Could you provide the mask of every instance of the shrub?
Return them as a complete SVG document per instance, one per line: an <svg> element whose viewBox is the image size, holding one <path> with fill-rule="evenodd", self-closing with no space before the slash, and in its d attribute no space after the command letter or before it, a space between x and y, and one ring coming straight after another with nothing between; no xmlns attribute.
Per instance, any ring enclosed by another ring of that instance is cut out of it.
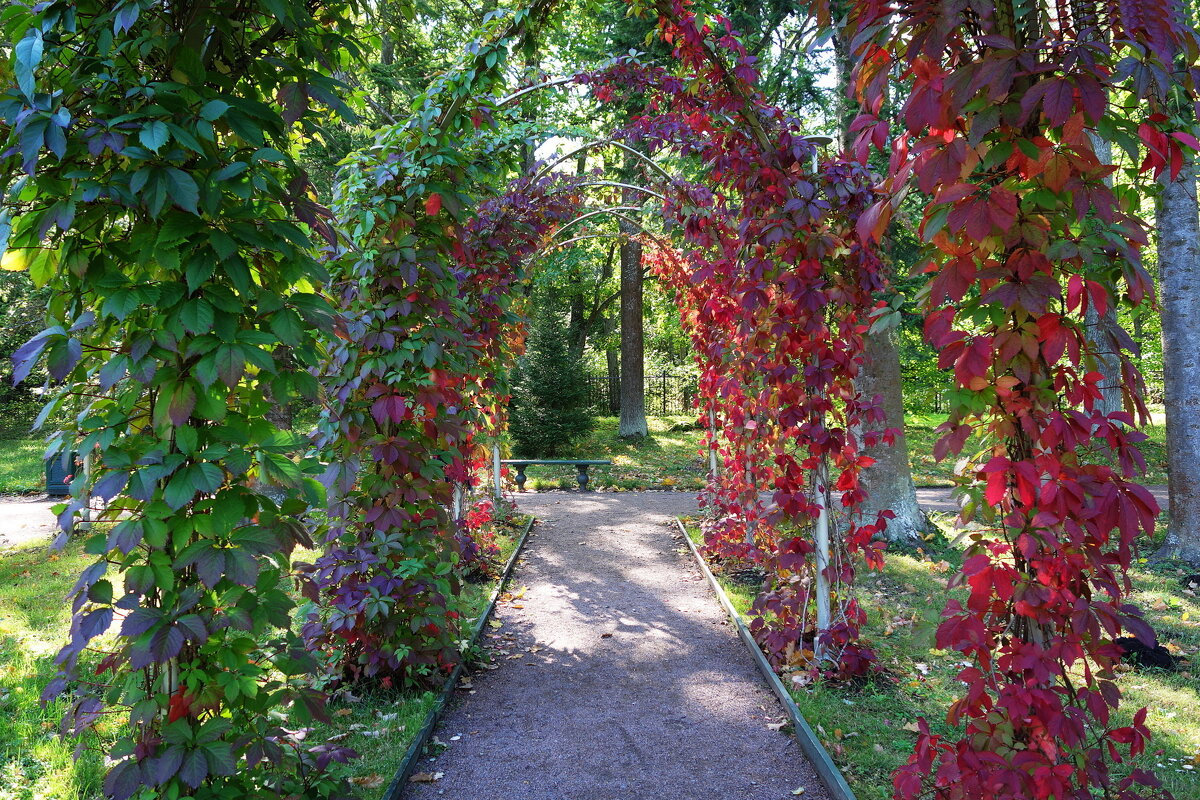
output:
<svg viewBox="0 0 1200 800"><path fill-rule="evenodd" d="M543 313L532 322L525 356L519 361L513 376L514 388L509 410L509 430L514 443L514 451L518 457L539 458L553 457L565 452L572 440L591 431L593 420L587 408L587 386L582 364L569 354L557 317Z"/></svg>

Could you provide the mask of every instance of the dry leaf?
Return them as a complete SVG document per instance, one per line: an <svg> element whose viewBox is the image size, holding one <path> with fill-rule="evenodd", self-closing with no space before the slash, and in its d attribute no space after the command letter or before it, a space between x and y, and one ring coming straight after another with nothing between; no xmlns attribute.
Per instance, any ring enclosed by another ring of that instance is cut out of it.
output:
<svg viewBox="0 0 1200 800"><path fill-rule="evenodd" d="M333 716L340 717L344 717L349 716L353 713L352 710L345 708L340 708L342 709L337 709L333 712Z"/></svg>
<svg viewBox="0 0 1200 800"><path fill-rule="evenodd" d="M614 635L610 632L611 633L605 633L601 635L601 638L610 638Z"/></svg>
<svg viewBox="0 0 1200 800"><path fill-rule="evenodd" d="M350 778L350 782L361 787L371 789L378 788L384 785L386 778L382 775L377 773L373 773L368 775Z"/></svg>
<svg viewBox="0 0 1200 800"><path fill-rule="evenodd" d="M489 624L493 629L497 629L502 627L502 623L496 620L489 620Z"/></svg>
<svg viewBox="0 0 1200 800"><path fill-rule="evenodd" d="M431 783L441 779L445 774L442 772L435 772L431 773L427 772L419 772L421 773L416 773L409 778L409 781L415 783Z"/></svg>
<svg viewBox="0 0 1200 800"><path fill-rule="evenodd" d="M1168 605L1161 599L1157 599L1154 603L1151 604L1151 608L1156 611L1165 611L1168 609Z"/></svg>
<svg viewBox="0 0 1200 800"><path fill-rule="evenodd" d="M768 729L775 731L779 731L789 723L785 720L777 723L767 723Z"/></svg>
<svg viewBox="0 0 1200 800"><path fill-rule="evenodd" d="M790 793L794 796L800 796L804 794L806 790L805 787L798 787Z"/></svg>
<svg viewBox="0 0 1200 800"><path fill-rule="evenodd" d="M916 722L909 722L904 725L902 729L907 731L914 732L919 732L920 728Z"/></svg>

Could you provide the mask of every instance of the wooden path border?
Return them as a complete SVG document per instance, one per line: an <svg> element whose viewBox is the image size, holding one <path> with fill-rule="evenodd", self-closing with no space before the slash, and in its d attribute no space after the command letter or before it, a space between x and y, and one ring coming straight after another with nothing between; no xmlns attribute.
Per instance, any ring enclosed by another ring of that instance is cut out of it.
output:
<svg viewBox="0 0 1200 800"><path fill-rule="evenodd" d="M461 660L444 683L435 704L428 713L420 730L408 749L394 777L380 800L400 800L411 776L417 771L418 764L425 755L425 749L455 690L464 668L465 660ZM499 582L491 596L488 605L477 621L468 645L468 651L477 644L485 627L493 612L497 601L508 582L536 519L531 514L514 550L505 565Z"/></svg>
<svg viewBox="0 0 1200 800"><path fill-rule="evenodd" d="M740 638L751 654L759 670L784 708L792 724L795 735L802 751L808 759L833 800L856 800L855 795L841 772L817 737L774 670L770 666L739 613L733 606L688 533L681 519L676 517L676 525L704 575L738 632Z"/></svg>

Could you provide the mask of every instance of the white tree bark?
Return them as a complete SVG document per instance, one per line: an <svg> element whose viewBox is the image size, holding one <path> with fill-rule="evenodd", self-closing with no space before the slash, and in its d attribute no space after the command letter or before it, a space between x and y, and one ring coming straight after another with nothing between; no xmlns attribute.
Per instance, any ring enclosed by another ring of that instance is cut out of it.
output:
<svg viewBox="0 0 1200 800"><path fill-rule="evenodd" d="M1200 566L1200 217L1197 205L1195 163L1189 159L1176 179L1167 182L1157 207L1158 253L1162 318L1162 338L1166 413L1169 505L1170 518L1165 542L1155 555L1155 559L1179 558Z"/></svg>

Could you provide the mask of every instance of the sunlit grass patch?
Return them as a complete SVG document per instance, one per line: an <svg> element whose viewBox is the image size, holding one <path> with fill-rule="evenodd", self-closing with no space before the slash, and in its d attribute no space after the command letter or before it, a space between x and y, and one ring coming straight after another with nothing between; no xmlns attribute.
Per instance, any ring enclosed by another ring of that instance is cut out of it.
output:
<svg viewBox="0 0 1200 800"><path fill-rule="evenodd" d="M43 458L46 446L41 439L0 439L0 494L16 494L43 491L45 482L44 465Z"/></svg>
<svg viewBox="0 0 1200 800"><path fill-rule="evenodd" d="M65 640L70 618L70 607L64 598L81 570L95 559L83 553L81 542L72 542L62 553L52 553L45 546L11 549L0 553L0 800L85 800L99 796L103 770L99 744L93 737L77 762L72 756L76 741L57 737L58 724L69 703L62 699L43 708L38 701L43 688L56 672L53 657ZM111 726L101 725L101 732L112 733Z"/></svg>

